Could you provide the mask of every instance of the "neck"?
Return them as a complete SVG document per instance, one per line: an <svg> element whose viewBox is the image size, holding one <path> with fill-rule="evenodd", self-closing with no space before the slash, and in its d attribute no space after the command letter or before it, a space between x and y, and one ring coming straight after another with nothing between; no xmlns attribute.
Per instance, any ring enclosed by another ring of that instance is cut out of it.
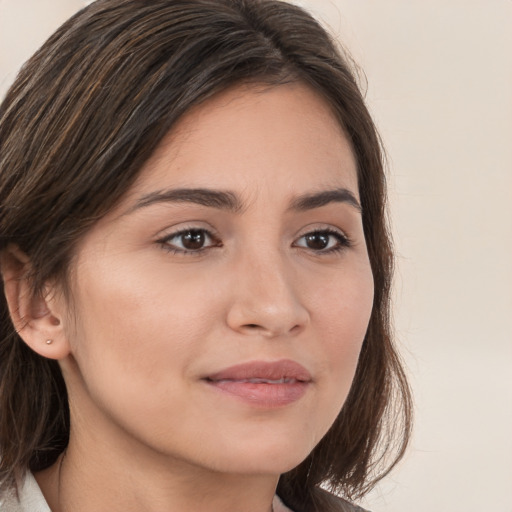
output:
<svg viewBox="0 0 512 512"><path fill-rule="evenodd" d="M233 459L232 465L219 465L219 461L199 457L199 463L192 458L180 458L179 452L166 448L165 453L157 448L158 444L149 445L111 417L93 403L78 377L67 366L67 383L69 388L71 429L68 448L55 464L35 476L52 512L159 512L185 510L189 512L221 512L241 510L245 512L272 512L272 503L280 472L264 471L257 464L252 471L250 460Z"/></svg>
<svg viewBox="0 0 512 512"><path fill-rule="evenodd" d="M86 457L81 455L70 445L68 449L53 466L35 475L52 512L138 512L142 509L146 512L155 512L185 510L192 512L202 512L206 510L213 512L235 511L242 509L246 512L271 512L273 498L277 482L277 477L226 474L222 473L211 474L175 461L164 469L160 467L153 467L149 469L136 458L130 461L116 459L119 463L114 467L100 457L96 457L92 461L90 452Z"/></svg>
<svg viewBox="0 0 512 512"><path fill-rule="evenodd" d="M140 512L158 512L182 510L189 512L221 512L241 510L245 512L271 512L273 499L279 475L271 474L244 474L206 469L155 451L136 441L128 434L120 429L113 429L111 424L102 424L102 419L96 415L89 421L75 417L72 411L70 439L68 447L55 464L35 476L52 512Z"/></svg>

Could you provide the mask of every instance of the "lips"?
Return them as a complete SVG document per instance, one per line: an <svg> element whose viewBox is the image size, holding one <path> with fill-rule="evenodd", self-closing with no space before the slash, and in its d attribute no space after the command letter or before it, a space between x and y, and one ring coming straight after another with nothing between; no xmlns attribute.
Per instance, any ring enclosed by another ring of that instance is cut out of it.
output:
<svg viewBox="0 0 512 512"><path fill-rule="evenodd" d="M290 404L298 400L304 395L312 381L312 376L303 366L296 362L289 360L281 360L275 362L255 361L233 366L207 376L204 380L210 386L221 392L242 400L253 406L268 408L278 407Z"/></svg>

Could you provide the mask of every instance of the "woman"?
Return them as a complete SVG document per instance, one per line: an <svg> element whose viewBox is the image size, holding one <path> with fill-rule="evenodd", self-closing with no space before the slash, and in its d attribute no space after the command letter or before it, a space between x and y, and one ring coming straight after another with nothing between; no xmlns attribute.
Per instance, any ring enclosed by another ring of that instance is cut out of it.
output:
<svg viewBox="0 0 512 512"><path fill-rule="evenodd" d="M402 456L410 430L410 399L405 377L390 338L388 312L392 259L385 219L385 187L379 139L347 62L321 27L300 8L272 0L98 0L64 24L25 65L0 108L0 200L1 266L5 295L0 352L0 462L3 510L85 511L240 510L245 512L358 510L346 500L364 495Z"/></svg>

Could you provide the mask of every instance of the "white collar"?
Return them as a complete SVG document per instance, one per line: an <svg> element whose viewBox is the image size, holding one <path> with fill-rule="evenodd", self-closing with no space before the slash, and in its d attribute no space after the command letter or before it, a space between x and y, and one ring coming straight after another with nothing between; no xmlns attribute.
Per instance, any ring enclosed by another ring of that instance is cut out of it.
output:
<svg viewBox="0 0 512 512"><path fill-rule="evenodd" d="M23 484L19 490L19 502L13 492L0 500L0 508L2 512L51 512L38 484L31 472L27 472ZM293 512L285 506L277 495L274 497L273 506L274 512Z"/></svg>

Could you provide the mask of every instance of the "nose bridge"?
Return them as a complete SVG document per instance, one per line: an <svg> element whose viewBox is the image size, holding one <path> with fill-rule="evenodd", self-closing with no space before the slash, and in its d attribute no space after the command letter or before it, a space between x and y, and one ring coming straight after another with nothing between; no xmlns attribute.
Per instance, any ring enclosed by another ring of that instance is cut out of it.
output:
<svg viewBox="0 0 512 512"><path fill-rule="evenodd" d="M247 275L252 281L251 285L247 291L255 300L262 301L263 304L268 302L269 306L277 307L281 301L288 301L294 299L295 293L292 281L289 268L287 269L282 256L278 251L265 248L256 254L254 253L247 259L246 268Z"/></svg>
<svg viewBox="0 0 512 512"><path fill-rule="evenodd" d="M228 317L231 327L246 332L256 332L270 337L299 331L308 321L308 315L307 310L300 297L298 283L293 274L293 270L283 251L276 245L268 243L268 239L256 247L249 248L240 254L234 267L235 275L235 281L233 303Z"/></svg>

